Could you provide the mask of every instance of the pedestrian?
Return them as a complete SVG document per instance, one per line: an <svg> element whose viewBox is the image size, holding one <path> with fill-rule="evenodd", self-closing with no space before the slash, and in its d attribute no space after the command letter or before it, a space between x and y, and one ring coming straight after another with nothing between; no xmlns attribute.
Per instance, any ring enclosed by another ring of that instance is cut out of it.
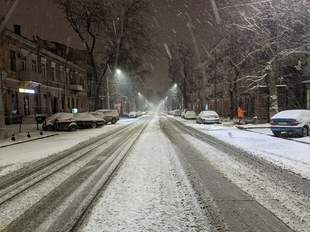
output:
<svg viewBox="0 0 310 232"><path fill-rule="evenodd" d="M245 118L245 114L246 112L243 108L242 106L239 106L237 110L237 114L239 122L240 125L241 123L242 122L243 122Z"/></svg>

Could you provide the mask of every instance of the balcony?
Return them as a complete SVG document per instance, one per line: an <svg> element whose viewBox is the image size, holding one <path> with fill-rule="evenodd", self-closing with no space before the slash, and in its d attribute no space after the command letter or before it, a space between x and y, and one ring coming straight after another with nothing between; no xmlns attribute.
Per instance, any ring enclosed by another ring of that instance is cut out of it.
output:
<svg viewBox="0 0 310 232"><path fill-rule="evenodd" d="M82 85L76 84L70 84L70 90L75 91L80 91L78 92L84 91L84 89Z"/></svg>
<svg viewBox="0 0 310 232"><path fill-rule="evenodd" d="M21 81L25 81L29 82L28 81L40 83L42 82L41 74L37 72L31 71L22 71L18 72L18 79Z"/></svg>

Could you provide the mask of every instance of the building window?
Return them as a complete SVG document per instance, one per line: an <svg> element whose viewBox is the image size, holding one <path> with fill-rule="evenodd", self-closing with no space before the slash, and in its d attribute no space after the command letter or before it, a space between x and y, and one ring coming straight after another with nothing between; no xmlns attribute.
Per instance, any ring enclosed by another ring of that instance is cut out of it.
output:
<svg viewBox="0 0 310 232"><path fill-rule="evenodd" d="M63 66L59 66L59 78L60 82L66 83L65 82L65 80L64 75L65 77L64 72L64 67Z"/></svg>
<svg viewBox="0 0 310 232"><path fill-rule="evenodd" d="M27 68L26 59L22 59L21 62L21 71L27 71Z"/></svg>
<svg viewBox="0 0 310 232"><path fill-rule="evenodd" d="M35 72L37 71L37 61L33 59L32 60L31 66L32 64L31 68L32 66L32 71Z"/></svg>
<svg viewBox="0 0 310 232"><path fill-rule="evenodd" d="M25 95L24 98L24 115L30 115L30 100L29 95Z"/></svg>
<svg viewBox="0 0 310 232"><path fill-rule="evenodd" d="M17 94L16 92L12 94L12 114L18 115L16 114L20 113L18 111L18 92Z"/></svg>
<svg viewBox="0 0 310 232"><path fill-rule="evenodd" d="M43 79L47 79L47 69L46 62L47 62L46 58L43 58L42 56L41 61L41 70Z"/></svg>
<svg viewBox="0 0 310 232"><path fill-rule="evenodd" d="M52 80L55 81L56 81L56 64L53 62L51 62L51 72Z"/></svg>
<svg viewBox="0 0 310 232"><path fill-rule="evenodd" d="M16 71L16 52L11 50L10 53L10 67L12 71Z"/></svg>

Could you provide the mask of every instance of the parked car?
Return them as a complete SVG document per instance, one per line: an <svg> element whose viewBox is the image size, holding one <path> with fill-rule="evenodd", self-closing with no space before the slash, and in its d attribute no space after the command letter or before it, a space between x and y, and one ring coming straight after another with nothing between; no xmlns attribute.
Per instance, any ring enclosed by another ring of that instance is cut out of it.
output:
<svg viewBox="0 0 310 232"><path fill-rule="evenodd" d="M94 116L89 113L56 113L44 120L43 124L42 125L43 130L48 131L75 131L79 128L83 129L84 128L94 128L102 126L105 124L105 120L103 119L98 118Z"/></svg>
<svg viewBox="0 0 310 232"><path fill-rule="evenodd" d="M71 113L56 113L45 119L42 125L42 129L46 131L76 131L78 128L78 126L74 118L74 115Z"/></svg>
<svg viewBox="0 0 310 232"><path fill-rule="evenodd" d="M186 109L181 112L181 116L183 119L187 110Z"/></svg>
<svg viewBox="0 0 310 232"><path fill-rule="evenodd" d="M117 110L101 109L99 110L98 110L95 112L100 114L92 114L95 115L97 117L99 117L105 120L106 122L106 124L110 122L110 123L115 124L119 119L119 114Z"/></svg>
<svg viewBox="0 0 310 232"><path fill-rule="evenodd" d="M141 111L137 111L136 113L137 117L138 117L142 116L142 112Z"/></svg>
<svg viewBox="0 0 310 232"><path fill-rule="evenodd" d="M173 111L173 116L181 116L181 112L182 114L181 110L177 109Z"/></svg>
<svg viewBox="0 0 310 232"><path fill-rule="evenodd" d="M272 117L271 122L271 129L274 135L278 137L282 135L283 134L293 135L297 135L303 137L308 136L309 134L310 122L310 110L286 110L288 111L283 111L278 113L274 116Z"/></svg>
<svg viewBox="0 0 310 232"><path fill-rule="evenodd" d="M196 119L197 115L196 115L195 111L191 111L190 110L186 111L184 115L184 119L189 119L187 120Z"/></svg>
<svg viewBox="0 0 310 232"><path fill-rule="evenodd" d="M218 112L212 111L203 111L197 116L196 121L198 123L207 124L211 124L220 123L220 119L218 114L216 113Z"/></svg>
<svg viewBox="0 0 310 232"><path fill-rule="evenodd" d="M135 111L131 111L128 116L130 118L136 118L137 117L137 113Z"/></svg>
<svg viewBox="0 0 310 232"><path fill-rule="evenodd" d="M93 115L90 113L87 112L83 113L77 113L73 114L74 119L79 128L83 129L86 128L95 128L103 126L106 122L103 118L100 118Z"/></svg>

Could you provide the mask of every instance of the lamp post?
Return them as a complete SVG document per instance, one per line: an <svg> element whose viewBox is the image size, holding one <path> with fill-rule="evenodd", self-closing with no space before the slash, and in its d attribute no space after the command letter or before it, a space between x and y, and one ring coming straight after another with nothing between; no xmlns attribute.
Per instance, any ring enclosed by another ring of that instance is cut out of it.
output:
<svg viewBox="0 0 310 232"><path fill-rule="evenodd" d="M111 102L110 98L111 98L110 90L109 75L106 79L107 91L107 99L108 109L111 109ZM122 71L120 69L116 69L115 72L112 72L110 69L109 67L109 69L113 77L115 76L115 74L119 76L122 75Z"/></svg>

